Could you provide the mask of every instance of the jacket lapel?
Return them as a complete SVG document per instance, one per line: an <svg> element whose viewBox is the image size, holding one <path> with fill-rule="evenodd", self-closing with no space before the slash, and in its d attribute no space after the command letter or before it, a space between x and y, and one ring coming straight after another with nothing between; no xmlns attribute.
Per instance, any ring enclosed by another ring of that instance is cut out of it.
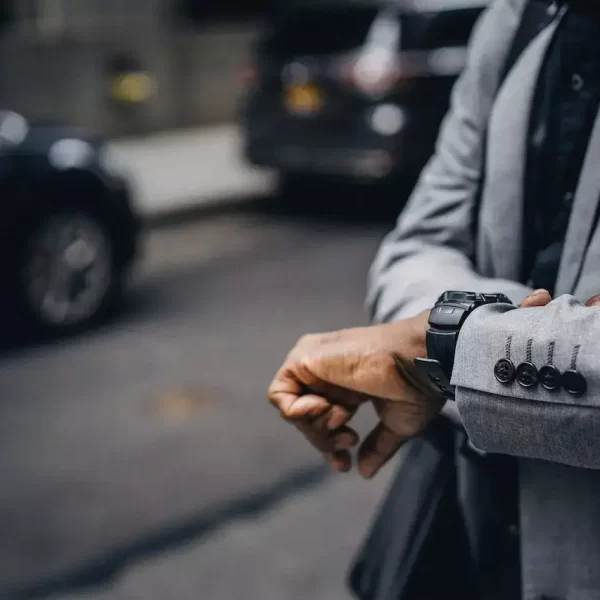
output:
<svg viewBox="0 0 600 600"><path fill-rule="evenodd" d="M523 245L522 236L527 150L531 109L538 79L549 45L556 31L559 20L556 20L539 34L526 49L507 77L497 96L489 121L486 172L482 196L481 229L487 240L493 274L497 277L520 280Z"/></svg>
<svg viewBox="0 0 600 600"><path fill-rule="evenodd" d="M559 271L555 294L557 295L574 292L584 259L587 248L596 223L596 218L600 196L600 113L599 111L592 131L576 192Z"/></svg>

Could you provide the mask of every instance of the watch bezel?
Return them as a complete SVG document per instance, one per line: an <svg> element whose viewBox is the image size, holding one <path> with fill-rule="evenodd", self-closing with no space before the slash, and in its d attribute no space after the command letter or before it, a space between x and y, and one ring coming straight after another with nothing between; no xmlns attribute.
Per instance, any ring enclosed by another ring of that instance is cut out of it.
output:
<svg viewBox="0 0 600 600"><path fill-rule="evenodd" d="M504 294L479 294L474 292L456 291L447 291L440 296L429 315L429 325L432 329L443 332L454 331L459 331L467 318L472 312L481 306L498 303L512 303ZM456 309L462 311L460 314L456 313ZM449 312L449 309L454 309L454 312Z"/></svg>

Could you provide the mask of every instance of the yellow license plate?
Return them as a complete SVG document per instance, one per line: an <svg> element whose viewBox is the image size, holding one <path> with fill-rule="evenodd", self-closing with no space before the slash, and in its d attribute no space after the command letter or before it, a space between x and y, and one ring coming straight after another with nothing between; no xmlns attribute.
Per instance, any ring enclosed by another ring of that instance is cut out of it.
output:
<svg viewBox="0 0 600 600"><path fill-rule="evenodd" d="M302 114L313 114L320 111L324 104L324 97L322 91L317 86L311 85L297 85L295 86L289 86L285 91L285 105L290 112Z"/></svg>

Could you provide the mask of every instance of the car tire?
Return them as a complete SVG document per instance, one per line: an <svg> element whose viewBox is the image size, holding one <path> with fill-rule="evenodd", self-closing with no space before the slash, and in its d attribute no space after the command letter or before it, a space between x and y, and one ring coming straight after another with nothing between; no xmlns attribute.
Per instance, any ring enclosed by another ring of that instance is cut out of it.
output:
<svg viewBox="0 0 600 600"><path fill-rule="evenodd" d="M24 324L37 333L52 337L60 337L73 334L89 328L105 319L115 308L122 296L125 279L116 257L115 239L108 221L102 216L90 210L64 206L54 211L47 212L29 224L21 239L18 266L18 310L25 320Z"/></svg>

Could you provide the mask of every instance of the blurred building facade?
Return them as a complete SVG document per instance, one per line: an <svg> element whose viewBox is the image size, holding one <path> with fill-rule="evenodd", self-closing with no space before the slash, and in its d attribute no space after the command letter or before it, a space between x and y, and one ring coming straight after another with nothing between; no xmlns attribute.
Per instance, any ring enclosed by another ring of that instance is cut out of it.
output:
<svg viewBox="0 0 600 600"><path fill-rule="evenodd" d="M30 117L82 126L112 136L231 121L235 116L243 87L235 75L246 59L269 5L268 1L262 0L255 3L233 0L217 3L195 0L5 0L1 9L6 21L0 32L0 107L19 111Z"/></svg>

